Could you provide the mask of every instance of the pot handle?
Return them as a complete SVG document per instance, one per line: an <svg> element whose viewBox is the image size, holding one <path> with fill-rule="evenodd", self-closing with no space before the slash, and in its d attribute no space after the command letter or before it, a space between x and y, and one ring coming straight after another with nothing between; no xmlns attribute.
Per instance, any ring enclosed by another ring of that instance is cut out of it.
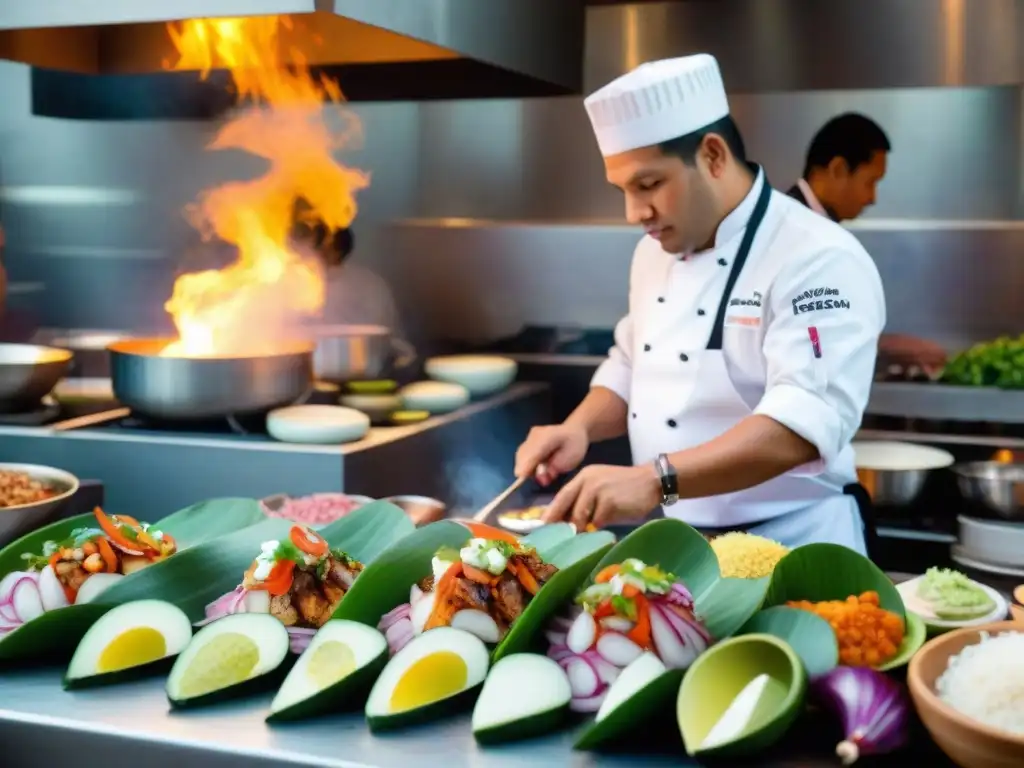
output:
<svg viewBox="0 0 1024 768"><path fill-rule="evenodd" d="M417 358L417 353L414 347L409 342L397 337L392 337L391 344L396 356L393 366L397 369L405 368L414 363Z"/></svg>

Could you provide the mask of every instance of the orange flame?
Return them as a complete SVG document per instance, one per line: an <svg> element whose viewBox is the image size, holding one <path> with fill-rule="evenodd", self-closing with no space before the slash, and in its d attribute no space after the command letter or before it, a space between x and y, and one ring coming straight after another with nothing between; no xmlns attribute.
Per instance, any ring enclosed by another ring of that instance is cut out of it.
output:
<svg viewBox="0 0 1024 768"><path fill-rule="evenodd" d="M272 16L237 19L195 19L167 26L179 58L170 67L179 70L199 70L204 79L214 67L229 68L237 96L255 103L222 127L207 149L239 149L267 160L267 172L254 180L229 182L203 192L189 211L191 222L207 238L217 238L237 247L237 260L225 268L180 275L165 306L178 331L178 340L163 350L164 355L184 356L263 355L278 348L294 319L317 314L323 308L325 292L321 262L295 250L289 239L299 199L309 205L302 218L323 224L332 231L349 226L358 211L353 194L369 185L368 175L338 163L331 153L349 142L360 127L352 113L345 113L343 130L331 129L324 118L324 102L340 103L343 98L337 82L312 76L302 52L284 45L280 31L290 28L289 18Z"/></svg>

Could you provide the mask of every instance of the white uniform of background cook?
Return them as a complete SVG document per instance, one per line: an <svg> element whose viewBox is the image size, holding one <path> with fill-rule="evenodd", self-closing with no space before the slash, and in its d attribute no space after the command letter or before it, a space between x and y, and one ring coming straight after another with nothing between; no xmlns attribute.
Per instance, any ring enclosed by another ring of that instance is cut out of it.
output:
<svg viewBox="0 0 1024 768"><path fill-rule="evenodd" d="M634 251L629 290L629 314L616 326L615 345L591 384L610 388L629 404L629 435L635 464L650 462L660 453L670 453L709 441L752 414L768 415L817 446L821 459L751 489L713 497L684 500L665 508L665 514L701 528L741 527L791 546L821 541L838 543L865 552L862 523L854 498L843 493L843 486L857 481L851 441L860 424L873 377L878 338L885 323L884 293L874 262L848 231L783 195L774 191L744 267L729 297L721 350L706 349L739 244L766 179L761 171L746 199L720 224L713 249L684 258L664 252L656 240L645 236ZM700 129L729 114L719 67L711 55L699 55L644 65L588 97L586 104L602 153L606 156L659 143Z"/></svg>

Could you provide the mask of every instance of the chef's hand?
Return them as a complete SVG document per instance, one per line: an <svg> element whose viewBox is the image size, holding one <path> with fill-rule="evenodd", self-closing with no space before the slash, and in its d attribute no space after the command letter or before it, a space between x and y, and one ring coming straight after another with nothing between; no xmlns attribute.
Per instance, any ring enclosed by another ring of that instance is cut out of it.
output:
<svg viewBox="0 0 1024 768"><path fill-rule="evenodd" d="M535 475L537 481L543 486L547 486L559 476L575 469L583 460L589 446L589 438L585 429L571 424L564 424L536 427L531 429L526 439L518 448L515 461L515 476L519 478Z"/></svg>
<svg viewBox="0 0 1024 768"><path fill-rule="evenodd" d="M567 519L575 525L578 531L586 530L588 523L600 527L619 521L633 521L643 519L661 502L661 483L652 465L629 467L601 465L592 465L585 468L562 489L548 506L543 519L545 523L552 523Z"/></svg>

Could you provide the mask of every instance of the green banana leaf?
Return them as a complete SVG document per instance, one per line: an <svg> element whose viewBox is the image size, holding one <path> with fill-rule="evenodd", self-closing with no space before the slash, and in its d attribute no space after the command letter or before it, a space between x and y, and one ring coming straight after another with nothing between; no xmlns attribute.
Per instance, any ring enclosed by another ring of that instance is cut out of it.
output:
<svg viewBox="0 0 1024 768"><path fill-rule="evenodd" d="M839 648L835 633L828 622L811 612L784 606L775 606L759 611L736 634L768 634L787 642L802 661L809 677L813 679L830 671L838 665Z"/></svg>
<svg viewBox="0 0 1024 768"><path fill-rule="evenodd" d="M684 583L694 597L696 613L716 640L721 640L734 634L762 605L768 585L768 578L754 579L723 578L720 574L717 558L707 540L696 530L682 521L666 518L646 523L628 535L608 552L594 569L584 586L588 586L604 567L634 558L672 573Z"/></svg>
<svg viewBox="0 0 1024 768"><path fill-rule="evenodd" d="M191 615L197 603L199 616L208 600L217 596L216 588L224 581L216 577L238 560L243 571L253 556L250 548L246 554L248 560L242 560L242 550L253 541L257 547L274 532L288 529L287 521L267 520L255 499L225 498L198 503L155 522L154 526L172 535L180 550L169 558L123 578L107 590L93 603L69 606L48 612L0 638L0 662L62 656L72 651L91 624L113 606L132 600L147 597L176 603ZM89 514L50 524L19 539L0 551L0 575L24 568L22 553L39 554L46 541L66 538L76 528L93 526L96 518Z"/></svg>
<svg viewBox="0 0 1024 768"><path fill-rule="evenodd" d="M383 615L409 600L410 587L431 573L431 559L440 547L462 547L472 536L465 526L453 521L439 521L417 530L392 547L362 572L334 613L333 618L350 620L376 626ZM566 599L572 596L603 553L615 540L610 533L602 532L573 535L573 528L565 523L539 529L520 540L536 549L541 558L560 569L530 602L494 653L496 659L530 646L537 632Z"/></svg>

